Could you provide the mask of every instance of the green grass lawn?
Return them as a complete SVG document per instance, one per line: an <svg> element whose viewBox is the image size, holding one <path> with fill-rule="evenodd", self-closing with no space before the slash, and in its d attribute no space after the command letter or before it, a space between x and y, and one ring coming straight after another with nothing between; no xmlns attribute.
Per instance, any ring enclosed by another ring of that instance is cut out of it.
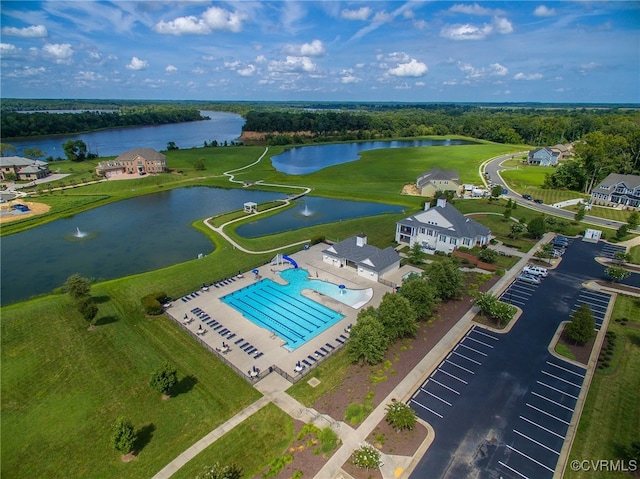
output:
<svg viewBox="0 0 640 479"><path fill-rule="evenodd" d="M500 173L502 177L510 187L516 192L520 194L528 194L535 198L542 199L545 204L552 204L576 198L587 199L590 197L582 193L568 190L542 188L546 175L553 173L554 169L547 167L525 165L519 164L516 169L506 170Z"/></svg>
<svg viewBox="0 0 640 479"><path fill-rule="evenodd" d="M597 370L593 378L570 455L569 464L571 460L616 460L623 459L622 448L633 440L640 440L640 404L638 400L640 393L640 299L619 295L616 301L612 319L609 324L608 331L614 331L623 349L616 367L603 371ZM582 471L576 472L567 466L564 477L574 479L601 477L622 479L631 477L627 472L604 472ZM625 317L631 322L624 326L614 320Z"/></svg>
<svg viewBox="0 0 640 479"><path fill-rule="evenodd" d="M603 207L594 205L586 214L593 216L610 220L626 223L631 212L632 211L628 211L611 208ZM578 211L579 206L575 205L564 208L570 211Z"/></svg>

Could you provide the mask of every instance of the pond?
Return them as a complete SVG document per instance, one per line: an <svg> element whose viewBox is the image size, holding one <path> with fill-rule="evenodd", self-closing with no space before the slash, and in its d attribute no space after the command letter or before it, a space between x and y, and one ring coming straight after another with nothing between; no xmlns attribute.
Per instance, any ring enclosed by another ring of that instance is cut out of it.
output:
<svg viewBox="0 0 640 479"><path fill-rule="evenodd" d="M280 172L291 175L300 175L312 173L327 167L358 160L359 154L363 151L375 149L438 146L448 146L477 144L473 141L445 139L447 140L413 140L391 141L371 141L297 147L286 150L282 153L271 158L273 167Z"/></svg>
<svg viewBox="0 0 640 479"><path fill-rule="evenodd" d="M46 156L67 158L61 145L67 141L80 139L85 142L90 152L102 157L116 156L126 151L136 148L153 148L159 151L166 150L168 141L173 141L180 148L202 147L205 141L210 142L214 140L220 143L236 141L242 133L242 127L246 121L240 115L226 112L201 111L202 115L211 118L207 120L163 125L115 129L81 134L7 142L17 149L16 155L23 156L25 148L38 148L45 152Z"/></svg>
<svg viewBox="0 0 640 479"><path fill-rule="evenodd" d="M2 283L0 302L4 305L47 293L60 286L74 273L99 280L110 279L154 270L193 259L213 252L213 245L203 234L191 227L193 221L229 211L241 209L245 202L261 203L286 197L284 193L237 189L192 187L172 190L125 200L80 213L70 218L61 219L20 233L3 237L0 254ZM347 212L340 219L359 216L366 216L389 210L389 206L361 202L305 198L313 214L306 216L287 211L264 220L266 225L253 224L271 232L302 228L308 225L309 221L324 222L336 221L332 209Z"/></svg>

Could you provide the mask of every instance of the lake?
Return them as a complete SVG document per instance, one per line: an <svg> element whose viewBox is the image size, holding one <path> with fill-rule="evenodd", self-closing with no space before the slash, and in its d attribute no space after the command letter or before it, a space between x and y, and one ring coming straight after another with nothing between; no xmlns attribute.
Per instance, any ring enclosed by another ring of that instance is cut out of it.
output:
<svg viewBox="0 0 640 479"><path fill-rule="evenodd" d="M110 204L3 238L0 252L2 283L0 302L4 305L27 299L32 296L48 293L63 284L68 277L75 273L100 280L109 279L150 271L187 261L213 252L213 245L203 234L191 227L191 222L221 213L242 208L245 202L261 203L286 197L285 193L240 189L228 189L201 187L189 187L151 194ZM249 236L253 227L272 233L301 228L305 226L394 211L397 207L379 204L308 197L304 200L309 204L310 215L294 214L303 205L254 223L249 228Z"/></svg>
<svg viewBox="0 0 640 479"><path fill-rule="evenodd" d="M16 155L23 156L24 148L38 148L45 152L47 156L67 158L61 145L67 141L80 139L85 142L90 152L102 157L116 156L126 151L136 148L151 148L161 151L167 149L167 143L173 140L179 148L203 147L204 141L210 142L215 140L219 143L236 141L242 133L242 128L245 122L244 118L234 113L209 111L201 111L202 116L208 116L210 120L162 125L115 129L81 134L8 142L17 149Z"/></svg>
<svg viewBox="0 0 640 479"><path fill-rule="evenodd" d="M361 152L374 149L438 146L436 147L476 144L476 142L464 140L447 140L409 140L387 141L371 141L297 147L289 149L278 155L272 157L272 165L277 171L291 175L299 175L308 174L330 166L358 160Z"/></svg>

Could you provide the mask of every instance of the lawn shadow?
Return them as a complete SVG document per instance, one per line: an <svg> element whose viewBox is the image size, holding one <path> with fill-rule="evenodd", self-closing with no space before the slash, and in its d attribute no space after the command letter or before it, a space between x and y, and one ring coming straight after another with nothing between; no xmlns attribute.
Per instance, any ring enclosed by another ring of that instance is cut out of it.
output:
<svg viewBox="0 0 640 479"><path fill-rule="evenodd" d="M640 347L640 336L636 334L627 334L626 337L631 343L638 347Z"/></svg>
<svg viewBox="0 0 640 479"><path fill-rule="evenodd" d="M118 318L115 316L103 316L96 320L94 324L97 326L107 325L108 324L113 323L118 321Z"/></svg>
<svg viewBox="0 0 640 479"><path fill-rule="evenodd" d="M183 394L187 393L192 390L194 386L198 383L198 379L194 375L190 375L183 378L172 388L171 393L173 397Z"/></svg>
<svg viewBox="0 0 640 479"><path fill-rule="evenodd" d="M134 449L137 455L149 444L153 436L153 432L154 432L156 428L152 422L140 428L136 433L135 438Z"/></svg>
<svg viewBox="0 0 640 479"><path fill-rule="evenodd" d="M110 297L106 295L102 295L98 296L94 296L93 298L94 300L97 304L102 304L106 303L110 301Z"/></svg>

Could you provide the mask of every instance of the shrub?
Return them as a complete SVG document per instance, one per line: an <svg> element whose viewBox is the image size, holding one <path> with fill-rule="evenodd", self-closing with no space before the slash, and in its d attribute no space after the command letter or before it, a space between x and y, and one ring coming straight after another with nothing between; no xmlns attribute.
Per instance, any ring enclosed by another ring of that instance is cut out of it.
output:
<svg viewBox="0 0 640 479"><path fill-rule="evenodd" d="M146 295L148 296L143 297L141 301L144 310L146 314L154 316L157 315L162 314L163 310L162 305L156 298L151 295Z"/></svg>
<svg viewBox="0 0 640 479"><path fill-rule="evenodd" d="M135 438L133 424L127 419L120 416L112 426L113 431L112 434L112 443L115 449L124 454L130 453L133 449Z"/></svg>
<svg viewBox="0 0 640 479"><path fill-rule="evenodd" d="M351 463L358 468L371 469L379 468L382 464L381 457L379 451L369 444L364 444L352 453Z"/></svg>
<svg viewBox="0 0 640 479"><path fill-rule="evenodd" d="M150 386L159 393L167 395L171 389L177 382L177 372L176 368L166 361L157 369L153 372L150 381Z"/></svg>
<svg viewBox="0 0 640 479"><path fill-rule="evenodd" d="M405 429L410 430L414 428L417 420L415 412L406 404L399 402L394 402L387 405L386 410L387 411L386 420L392 427L398 431Z"/></svg>

